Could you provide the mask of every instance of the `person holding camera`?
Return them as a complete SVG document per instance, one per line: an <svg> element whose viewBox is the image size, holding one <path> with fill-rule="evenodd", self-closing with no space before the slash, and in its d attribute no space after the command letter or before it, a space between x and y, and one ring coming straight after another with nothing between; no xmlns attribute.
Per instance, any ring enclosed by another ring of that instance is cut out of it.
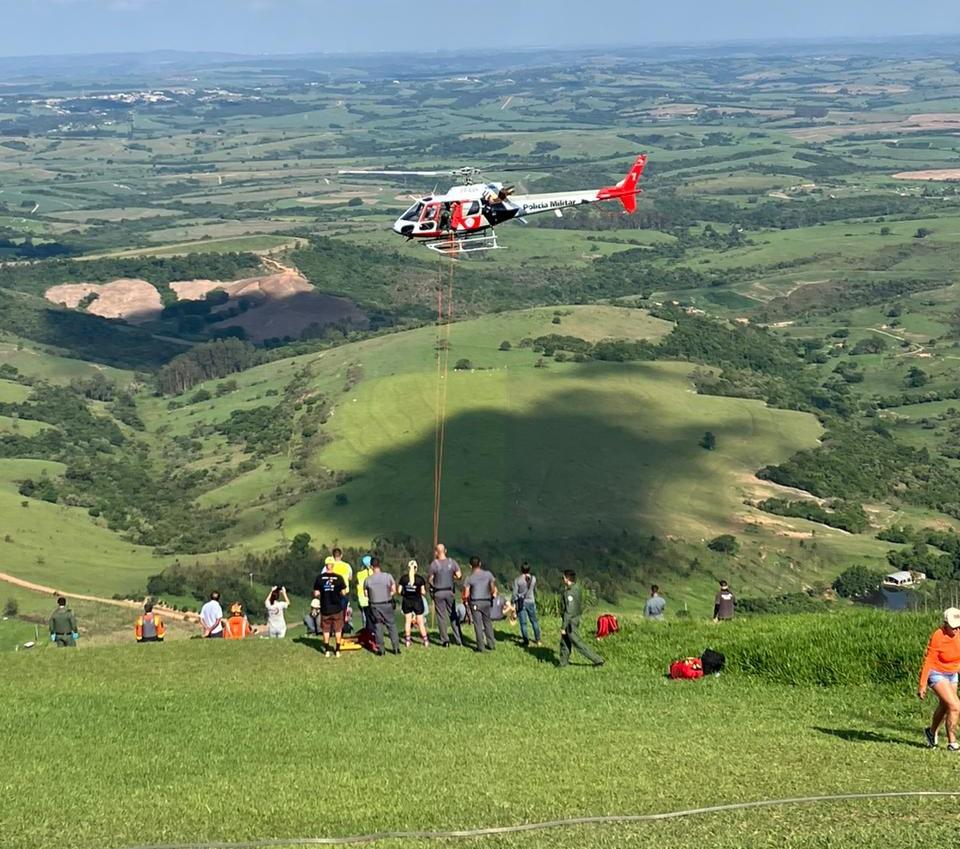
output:
<svg viewBox="0 0 960 849"><path fill-rule="evenodd" d="M281 639L285 637L287 626L285 620L284 611L290 604L287 592L283 586L274 586L265 601L265 605L267 616L267 634L269 638Z"/></svg>
<svg viewBox="0 0 960 849"><path fill-rule="evenodd" d="M369 602L375 632L376 652L380 657L385 654L384 637L384 627L388 631L395 656L400 654L398 633L395 616L395 598L397 591L397 586L393 576L382 571L379 557L374 556L371 561L372 574L364 581L364 590Z"/></svg>

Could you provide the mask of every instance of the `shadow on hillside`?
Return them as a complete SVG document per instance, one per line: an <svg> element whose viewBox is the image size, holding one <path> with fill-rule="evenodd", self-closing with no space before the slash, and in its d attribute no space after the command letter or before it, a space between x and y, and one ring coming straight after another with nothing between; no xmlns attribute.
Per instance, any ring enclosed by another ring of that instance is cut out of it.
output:
<svg viewBox="0 0 960 849"><path fill-rule="evenodd" d="M917 748L927 748L924 744L914 739L907 739L890 735L862 729L833 729L814 726L813 730L841 739L847 742L862 743L872 743L893 744Z"/></svg>
<svg viewBox="0 0 960 849"><path fill-rule="evenodd" d="M669 485L671 476L709 479L708 454L698 444L710 422L702 420L666 429L662 423L679 417L656 393L641 398L607 389L585 388L556 393L524 415L509 410L511 399L505 395L503 408L478 409L452 416L446 424L442 486L441 535L455 542L458 551L474 548L482 554L485 541L556 538L594 534L619 533L662 511L660 489ZM435 439L431 428L421 439L369 455L353 481L336 491L348 497L349 504L335 508L337 521L345 537L367 539L400 533L427 540L431 534ZM313 509L326 512L326 499L316 500ZM742 429L749 434L753 426L745 415ZM739 428L739 423L725 421L724 430Z"/></svg>

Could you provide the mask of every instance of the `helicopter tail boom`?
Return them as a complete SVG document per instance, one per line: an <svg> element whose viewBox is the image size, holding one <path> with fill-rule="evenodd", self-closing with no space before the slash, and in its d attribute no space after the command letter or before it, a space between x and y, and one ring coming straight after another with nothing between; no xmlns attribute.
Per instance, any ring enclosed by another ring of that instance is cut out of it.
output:
<svg viewBox="0 0 960 849"><path fill-rule="evenodd" d="M625 177L613 186L603 188L598 191L597 200L604 200L619 199L627 213L634 213L637 205L636 198L639 191L637 187L644 170L647 159L646 154L641 154L636 159Z"/></svg>

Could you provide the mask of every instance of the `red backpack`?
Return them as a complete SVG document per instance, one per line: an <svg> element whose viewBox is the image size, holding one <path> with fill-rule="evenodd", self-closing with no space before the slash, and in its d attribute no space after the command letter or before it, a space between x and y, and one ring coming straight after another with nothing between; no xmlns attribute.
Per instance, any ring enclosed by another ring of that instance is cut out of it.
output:
<svg viewBox="0 0 960 849"><path fill-rule="evenodd" d="M689 657L681 659L675 660L670 666L669 674L671 679L695 679L702 678L704 674L701 659L697 657Z"/></svg>
<svg viewBox="0 0 960 849"><path fill-rule="evenodd" d="M597 622L596 638L599 639L607 637L619 631L619 626L618 621L614 615L607 613L600 616Z"/></svg>

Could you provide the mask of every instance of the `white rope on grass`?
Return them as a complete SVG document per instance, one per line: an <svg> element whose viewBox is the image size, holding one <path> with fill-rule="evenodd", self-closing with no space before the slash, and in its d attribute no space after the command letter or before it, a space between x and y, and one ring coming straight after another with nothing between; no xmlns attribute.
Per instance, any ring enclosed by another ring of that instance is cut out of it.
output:
<svg viewBox="0 0 960 849"><path fill-rule="evenodd" d="M442 831L388 831L337 837L310 837L268 838L236 842L222 841L139 845L127 849L261 849L284 846L328 846L369 844L392 839L401 840L417 839L423 840L460 839L497 836L588 825L609 825L651 822L751 809L813 804L891 799L960 797L959 791L898 791L825 795L742 802L650 814L585 816L523 824Z"/></svg>

